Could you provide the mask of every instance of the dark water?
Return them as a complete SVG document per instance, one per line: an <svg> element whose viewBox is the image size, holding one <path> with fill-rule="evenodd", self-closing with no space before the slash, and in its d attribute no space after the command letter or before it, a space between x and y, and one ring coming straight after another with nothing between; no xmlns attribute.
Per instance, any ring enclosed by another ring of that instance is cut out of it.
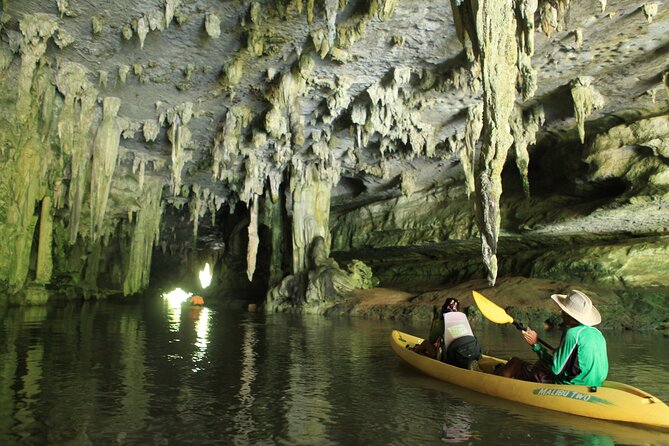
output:
<svg viewBox="0 0 669 446"><path fill-rule="evenodd" d="M390 329L394 328L424 336L426 328L423 323L309 316L267 315L206 308L199 313L172 311L160 298L140 303L98 303L5 310L0 327L0 445L209 445L357 445L508 444L546 445L669 444L669 434L534 409L481 395L426 378L401 364L388 345ZM626 381L669 402L669 338L653 333L604 332L610 346L611 379ZM516 331L491 325L476 330L482 343L492 354L533 356Z"/></svg>

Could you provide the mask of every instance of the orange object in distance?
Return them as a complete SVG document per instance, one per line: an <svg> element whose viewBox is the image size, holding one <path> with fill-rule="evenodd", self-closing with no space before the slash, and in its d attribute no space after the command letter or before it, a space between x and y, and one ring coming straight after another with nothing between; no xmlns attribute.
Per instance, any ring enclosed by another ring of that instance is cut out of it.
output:
<svg viewBox="0 0 669 446"><path fill-rule="evenodd" d="M204 300L202 296L197 295L193 295L190 299L190 304L192 305L196 305L203 306L204 304Z"/></svg>

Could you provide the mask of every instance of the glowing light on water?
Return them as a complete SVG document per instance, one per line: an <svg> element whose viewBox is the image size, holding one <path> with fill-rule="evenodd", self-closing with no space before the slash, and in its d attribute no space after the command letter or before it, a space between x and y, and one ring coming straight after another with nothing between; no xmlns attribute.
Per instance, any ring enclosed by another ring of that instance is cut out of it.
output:
<svg viewBox="0 0 669 446"><path fill-rule="evenodd" d="M195 331L197 339L196 338L195 346L197 349L193 356L193 361L196 365L192 370L196 372L201 369L198 363L203 360L206 354L209 341L209 322L210 320L209 309L205 307L200 310L199 316L195 323Z"/></svg>
<svg viewBox="0 0 669 446"><path fill-rule="evenodd" d="M211 284L212 276L212 275L209 263L207 262L205 265L203 270L199 272L199 277L202 288L206 288Z"/></svg>
<svg viewBox="0 0 669 446"><path fill-rule="evenodd" d="M180 308L181 304L186 301L189 297L193 295L193 293L186 292L180 288L177 288L169 292L162 294L162 297L165 298L171 308Z"/></svg>

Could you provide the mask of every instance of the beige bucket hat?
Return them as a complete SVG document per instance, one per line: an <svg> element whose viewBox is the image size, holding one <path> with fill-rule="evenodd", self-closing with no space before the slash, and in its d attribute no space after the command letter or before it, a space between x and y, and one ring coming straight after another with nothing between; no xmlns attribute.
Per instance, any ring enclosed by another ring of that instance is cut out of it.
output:
<svg viewBox="0 0 669 446"><path fill-rule="evenodd" d="M598 310L593 305L589 297L579 290L572 290L571 294L568 295L554 294L550 296L559 306L563 310L579 322L588 326L598 325L601 321L601 316Z"/></svg>

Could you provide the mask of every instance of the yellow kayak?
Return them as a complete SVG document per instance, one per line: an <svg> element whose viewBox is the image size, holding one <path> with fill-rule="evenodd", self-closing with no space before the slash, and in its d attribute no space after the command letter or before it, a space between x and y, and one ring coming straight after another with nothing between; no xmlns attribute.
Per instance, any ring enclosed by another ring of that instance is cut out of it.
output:
<svg viewBox="0 0 669 446"><path fill-rule="evenodd" d="M495 366L506 361L485 355L479 362L482 372L458 368L416 353L408 348L420 343L423 339L393 329L391 336L391 345L395 353L407 364L436 379L485 394L529 405L566 413L605 420L632 423L669 429L669 407L656 397L632 386L612 381L606 381L593 392L586 386L547 384L535 383L497 376L491 373Z"/></svg>

